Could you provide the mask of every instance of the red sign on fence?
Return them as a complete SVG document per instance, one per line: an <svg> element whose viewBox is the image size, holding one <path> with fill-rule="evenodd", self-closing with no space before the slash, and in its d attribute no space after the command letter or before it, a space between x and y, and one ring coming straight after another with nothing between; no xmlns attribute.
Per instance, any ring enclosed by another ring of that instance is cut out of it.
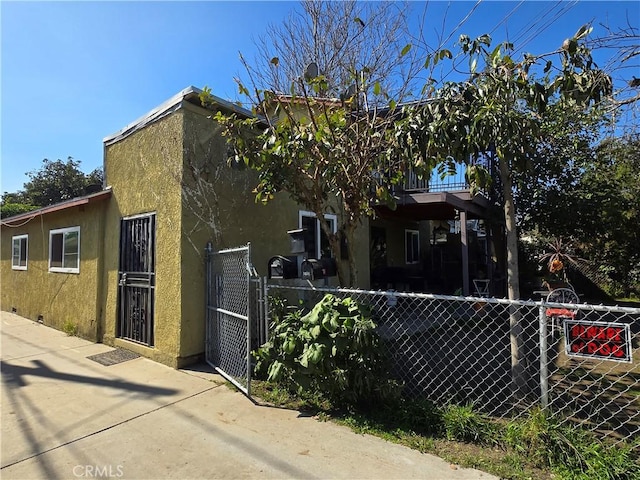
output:
<svg viewBox="0 0 640 480"><path fill-rule="evenodd" d="M566 342L566 352L567 356L598 359L629 363L632 363L632 355L631 334L629 324L612 323L570 319L564 319L564 330Z"/></svg>

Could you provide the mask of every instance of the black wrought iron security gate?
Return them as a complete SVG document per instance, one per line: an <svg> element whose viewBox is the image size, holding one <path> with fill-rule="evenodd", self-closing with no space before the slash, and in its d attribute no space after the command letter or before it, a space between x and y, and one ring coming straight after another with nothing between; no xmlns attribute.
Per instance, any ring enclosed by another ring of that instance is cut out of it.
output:
<svg viewBox="0 0 640 480"><path fill-rule="evenodd" d="M242 247L222 250L214 252L210 243L206 247L206 328L205 351L206 361L228 380L250 397L251 369L251 355L253 331L251 318L255 313L252 304L256 301L251 291L258 291L256 284L257 275L251 263L251 252L250 243Z"/></svg>
<svg viewBox="0 0 640 480"><path fill-rule="evenodd" d="M118 279L119 285L118 302L119 306L118 319L118 337L141 343L148 346L154 346L154 304L155 282L155 213L121 219L120 248L120 253Z"/></svg>

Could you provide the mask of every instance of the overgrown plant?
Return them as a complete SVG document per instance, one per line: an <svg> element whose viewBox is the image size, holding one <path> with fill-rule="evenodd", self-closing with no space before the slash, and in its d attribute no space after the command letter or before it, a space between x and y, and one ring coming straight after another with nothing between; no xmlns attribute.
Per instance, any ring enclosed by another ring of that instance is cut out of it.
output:
<svg viewBox="0 0 640 480"><path fill-rule="evenodd" d="M504 438L505 445L514 450L521 456L525 457L536 466L550 468L562 478L571 479L614 479L623 480L640 478L640 464L630 445L609 446L596 439L593 434L583 429L560 425L549 413L541 409L534 409L526 419L512 422L507 426Z"/></svg>
<svg viewBox="0 0 640 480"><path fill-rule="evenodd" d="M386 359L381 341L375 330L376 326L367 308L351 298L340 299L328 293L306 316L299 310L287 313L282 319L277 319L272 330L270 340L253 353L257 360L256 373L266 375L269 381L284 383L300 391L319 391L333 401L335 405L351 405L366 406L378 401L384 401L398 396L400 387L388 377Z"/></svg>
<svg viewBox="0 0 640 480"><path fill-rule="evenodd" d="M458 441L480 443L480 444L489 443L494 436L495 428L491 422L481 414L473 410L472 404L462 405L451 404L442 410L442 421L445 435L448 440L454 440Z"/></svg>
<svg viewBox="0 0 640 480"><path fill-rule="evenodd" d="M64 332L69 336L76 336L78 333L78 325L69 320L66 320L63 325L62 328L63 332Z"/></svg>

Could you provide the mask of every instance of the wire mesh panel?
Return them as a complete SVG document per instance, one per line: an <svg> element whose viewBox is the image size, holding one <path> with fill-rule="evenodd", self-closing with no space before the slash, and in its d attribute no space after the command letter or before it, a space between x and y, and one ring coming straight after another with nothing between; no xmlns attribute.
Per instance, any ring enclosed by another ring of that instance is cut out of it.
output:
<svg viewBox="0 0 640 480"><path fill-rule="evenodd" d="M640 437L640 309L583 305L557 305L554 309L563 308L573 314L547 322L546 351L548 386L548 407L561 418L562 422L579 424L615 441ZM555 310L547 305L541 308L548 314ZM555 323L556 329L550 329Z"/></svg>
<svg viewBox="0 0 640 480"><path fill-rule="evenodd" d="M601 434L628 438L638 434L640 386L638 333L640 309L621 309L614 307L563 306L580 309L582 317L597 315L600 320L615 319L632 327L633 363L612 362L608 360L570 357L564 352L565 344L558 332L551 333L552 320L547 314L548 306L564 307L540 302L406 293L266 285L269 298L280 297L287 300L289 304L312 308L327 292L343 298L348 296L369 307L378 326L377 330L389 352L393 376L404 384L404 395L429 399L437 404L472 403L477 410L497 418L517 418L536 406L546 406L564 422L576 421ZM554 325L562 323L554 318Z"/></svg>
<svg viewBox="0 0 640 480"><path fill-rule="evenodd" d="M206 357L206 361L210 364L221 374L246 394L250 396L251 360L250 354L252 330L250 321L251 315L250 286L253 269L250 260L250 245L243 247L211 252L211 245L207 245L207 293Z"/></svg>

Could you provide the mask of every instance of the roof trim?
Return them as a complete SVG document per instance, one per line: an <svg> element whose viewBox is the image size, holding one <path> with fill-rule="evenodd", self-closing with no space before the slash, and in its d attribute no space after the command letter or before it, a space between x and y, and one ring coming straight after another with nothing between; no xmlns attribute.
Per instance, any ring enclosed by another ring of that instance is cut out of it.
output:
<svg viewBox="0 0 640 480"><path fill-rule="evenodd" d="M204 91L194 86L189 86L167 100L144 115L113 134L103 138L103 144L107 146L111 145L123 139L148 125L153 123L178 110L182 107L185 100L195 99ZM222 108L246 117L254 117L253 113L250 111L233 103L211 94L211 98L212 102Z"/></svg>
<svg viewBox="0 0 640 480"><path fill-rule="evenodd" d="M112 193L111 187L108 187L102 191L79 197L28 212L22 213L2 220L1 223L4 226L15 226L14 223L20 221L26 220L27 222L33 219L33 218L54 212L63 210L78 206L105 200L111 197Z"/></svg>

